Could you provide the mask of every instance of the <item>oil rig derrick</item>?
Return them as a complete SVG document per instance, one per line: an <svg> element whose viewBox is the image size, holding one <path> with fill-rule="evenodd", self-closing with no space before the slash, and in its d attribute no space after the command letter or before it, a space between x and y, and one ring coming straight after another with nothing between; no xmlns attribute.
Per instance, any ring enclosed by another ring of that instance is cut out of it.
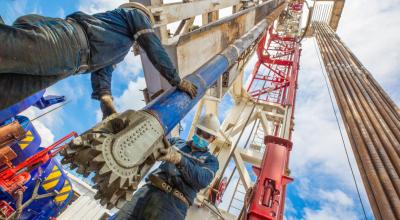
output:
<svg viewBox="0 0 400 220"><path fill-rule="evenodd" d="M159 156L158 150L165 147L162 139L167 135L178 135L179 123L192 109L196 109L188 136L192 137L202 112L219 115L218 109L224 96L230 95L234 103L224 118L220 130L220 137L210 145L210 152L216 156L219 162L219 169L210 185L199 193L189 210L186 219L205 219L280 220L284 218L286 186L295 180L290 171L290 152L296 149L296 143L292 143L292 136L295 131L294 116L303 38L315 37L330 84L337 102L368 197L375 219L400 219L400 110L369 72L338 36L337 32L345 0L315 0L310 3L303 0L205 0L165 3L161 0L138 0L153 13L155 21L154 28L181 76L195 84L199 94L192 100L183 92L170 86L168 82L160 76L144 52L136 47L135 54L140 55L146 81L146 88L143 93L147 105L141 110L130 110L113 115L80 135L73 132L46 149L40 148L40 137L29 119L17 115L30 106L42 108L64 101L64 97L43 97L43 92L35 94L14 106L0 111L0 187L2 191L0 199L0 209L6 220L22 216L34 216L41 206L48 208L47 217L53 217L65 211L61 219L73 215L72 211L63 209L76 199L76 205L83 199L73 198L74 183L79 189L88 187L62 171L62 166L53 158L59 151L64 165L86 177L93 177L94 189L88 190L92 200L97 200L108 209L120 208L129 200ZM249 75L244 70L253 56L257 59ZM229 199L224 193L228 188L233 189ZM28 191L32 198L23 199ZM69 144L62 144L73 137ZM17 199L10 195L20 195Z"/></svg>

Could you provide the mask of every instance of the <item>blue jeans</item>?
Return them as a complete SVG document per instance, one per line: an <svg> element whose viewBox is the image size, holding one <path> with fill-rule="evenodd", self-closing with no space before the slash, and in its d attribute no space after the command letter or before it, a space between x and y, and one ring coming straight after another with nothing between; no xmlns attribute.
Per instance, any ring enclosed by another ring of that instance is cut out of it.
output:
<svg viewBox="0 0 400 220"><path fill-rule="evenodd" d="M12 26L0 24L0 109L10 106L39 91L47 88L58 81L75 74L77 69L80 65L81 51L81 42L74 27L63 19L46 17L35 15L26 15L17 19ZM107 12L90 15L79 12L67 16L80 24L86 33L90 50L89 68L88 72L92 72L93 99L98 99L102 94L111 94L111 75L115 65L122 61L132 46L135 34L139 31L151 29L151 25L147 17L141 12L135 9L117 9ZM178 85L180 81L179 75L157 36L152 32L140 35L136 40L160 74L165 77L172 86Z"/></svg>
<svg viewBox="0 0 400 220"><path fill-rule="evenodd" d="M93 91L91 98L99 100L102 95L111 95L111 87L112 73L115 69L115 65L111 65L91 73L91 83Z"/></svg>
<svg viewBox="0 0 400 220"><path fill-rule="evenodd" d="M14 23L12 27L4 24L0 24L0 110L14 104L35 93L48 87L60 80L72 75L79 64L80 50L81 48L79 38L74 31L74 27L62 19L49 18L36 15L29 15L18 18Z"/></svg>
<svg viewBox="0 0 400 220"><path fill-rule="evenodd" d="M188 207L181 201L172 195L162 191L155 187L147 184L142 187L136 191L131 201L125 204L121 210L110 219L121 220L183 220L185 219Z"/></svg>

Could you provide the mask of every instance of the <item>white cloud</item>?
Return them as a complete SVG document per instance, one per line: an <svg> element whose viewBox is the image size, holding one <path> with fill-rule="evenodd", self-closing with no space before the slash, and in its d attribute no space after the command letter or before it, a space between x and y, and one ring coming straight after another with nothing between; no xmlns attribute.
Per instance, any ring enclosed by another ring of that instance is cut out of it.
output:
<svg viewBox="0 0 400 220"><path fill-rule="evenodd" d="M297 209L294 206L292 202L293 201L287 200L285 202L284 213L296 213ZM285 218L288 220L291 218ZM285 215L284 217L286 217Z"/></svg>
<svg viewBox="0 0 400 220"><path fill-rule="evenodd" d="M41 138L41 145L42 147L46 147L53 143L54 141L54 137L55 137L50 127L54 126L53 122L52 122L54 118L55 117L50 114L49 114L44 117L42 117L32 122L34 127L37 131ZM44 112L40 110L35 107L31 107L19 114L27 117L32 120L34 118L40 115Z"/></svg>
<svg viewBox="0 0 400 220"><path fill-rule="evenodd" d="M143 94L141 90L145 88L146 86L144 77L140 77L135 81L129 81L128 86L128 88L120 95L122 96L114 96L114 104L116 107L118 112L123 112L129 109L138 110L145 106L145 104ZM102 120L102 113L100 108L96 110L96 121L99 121L98 122Z"/></svg>
<svg viewBox="0 0 400 220"><path fill-rule="evenodd" d="M306 208L305 211L305 218L303 219L310 220L341 220L334 212L330 207L324 207L324 209L316 210L314 210Z"/></svg>
<svg viewBox="0 0 400 220"><path fill-rule="evenodd" d="M400 58L400 52L395 45L400 45L400 38L398 37L400 33L400 18L399 14L400 8L399 0L387 0L385 1L368 1L368 3L364 1L346 1L342 17L342 19L339 24L338 33L343 40L351 49L361 61L372 73L378 81L382 83L385 88L399 82L393 79L399 77L398 72L398 68L396 64Z"/></svg>
<svg viewBox="0 0 400 220"><path fill-rule="evenodd" d="M65 18L65 10L63 8L59 8L58 13L58 17L63 18Z"/></svg>
<svg viewBox="0 0 400 220"><path fill-rule="evenodd" d="M41 146L43 147L47 147L52 144L54 143L54 135L50 129L41 122L39 121L34 121L33 124L35 128L39 134L41 138Z"/></svg>
<svg viewBox="0 0 400 220"><path fill-rule="evenodd" d="M331 191L320 190L315 193L314 191L314 197L313 199L317 200L321 207L317 208L312 208L306 207L304 210L304 220L331 220L354 219L359 219L358 214L354 208L354 204L351 198L342 191L338 190Z"/></svg>
<svg viewBox="0 0 400 220"><path fill-rule="evenodd" d="M308 220L327 220L358 219L360 218L357 209L355 209L353 198L341 190L337 189L332 190L332 191L319 188L319 190L315 185L315 180L311 181L306 176L296 183L299 190L300 197L304 200L308 202L303 210L299 210L295 208L290 210L286 209L286 214L289 219L299 219L297 215L300 213L304 213L300 219ZM287 200L287 204L291 204L291 200Z"/></svg>
<svg viewBox="0 0 400 220"><path fill-rule="evenodd" d="M291 157L291 168L295 176L307 176L311 172L316 172L326 175L335 175L337 180L350 186L352 182L342 144L328 95L319 66L313 43L310 39L303 43L303 54L301 62L301 71L299 77L299 82L298 99L295 114L295 118L296 124L293 138L294 146Z"/></svg>
<svg viewBox="0 0 400 220"><path fill-rule="evenodd" d="M140 77L135 81L130 81L128 85L128 88L123 92L121 96L117 97L115 97L115 102L118 112L122 112L126 110L131 109L137 110L145 106L145 102L142 100L144 99L143 94L140 90L145 88L146 86L144 77Z"/></svg>
<svg viewBox="0 0 400 220"><path fill-rule="evenodd" d="M15 12L20 15L22 15L26 13L26 10L28 1L26 0L21 0L23 1L13 2L12 7Z"/></svg>
<svg viewBox="0 0 400 220"><path fill-rule="evenodd" d="M102 113L100 108L96 110L96 121L99 122L102 120Z"/></svg>
<svg viewBox="0 0 400 220"><path fill-rule="evenodd" d="M305 211L304 218L306 220L333 220L354 219L358 219L358 217L355 212L350 209L341 207L340 206L336 206L333 204L326 204L328 205L323 205L320 209L312 210L314 209L305 208L304 211Z"/></svg>
<svg viewBox="0 0 400 220"><path fill-rule="evenodd" d="M352 207L354 204L352 199L342 191L337 189L333 191L318 190L320 191L317 193L317 197L321 198L323 200L327 201L331 203L336 203L336 205L338 205L346 207Z"/></svg>
<svg viewBox="0 0 400 220"><path fill-rule="evenodd" d="M90 83L90 74L77 74L79 75L74 75L60 81L56 84L46 89L46 94L44 95L61 95L65 96L67 101L71 101L76 102L81 101L80 99L84 96L88 95L89 90L91 92L92 90L90 86L86 86Z"/></svg>
<svg viewBox="0 0 400 220"><path fill-rule="evenodd" d="M90 14L92 14L102 12L104 12L108 10L111 10L116 8L122 4L128 2L125 0L82 0L80 1L79 10Z"/></svg>
<svg viewBox="0 0 400 220"><path fill-rule="evenodd" d="M119 73L117 74L122 74L123 77L130 77L137 76L143 70L141 61L140 56L134 56L133 52L129 52L124 59L124 61L118 64L116 70L114 71Z"/></svg>
<svg viewBox="0 0 400 220"><path fill-rule="evenodd" d="M6 13L1 15L4 20L6 24L11 24L19 17L28 14L41 14L42 10L39 6L38 1L18 0L20 1L2 1L1 4L2 7L6 8L5 12Z"/></svg>

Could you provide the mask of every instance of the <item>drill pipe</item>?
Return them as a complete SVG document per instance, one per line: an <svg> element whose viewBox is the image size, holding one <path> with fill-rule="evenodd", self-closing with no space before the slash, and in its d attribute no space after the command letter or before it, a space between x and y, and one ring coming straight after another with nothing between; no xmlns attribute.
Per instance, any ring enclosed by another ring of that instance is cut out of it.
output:
<svg viewBox="0 0 400 220"><path fill-rule="evenodd" d="M264 19L257 24L239 39L235 41L219 54L186 78L197 86L198 92L196 97L192 99L185 93L177 89L172 88L139 111L128 110L120 114L114 114L101 122L71 142L61 153L63 157L62 164L71 164L71 169L78 168L77 172L87 177L92 172L96 173L93 179L95 183L94 187L98 190L94 199L100 199L100 204L105 205L109 208L117 207L121 208L126 201L130 200L140 181L149 170L159 155L158 149L165 147L162 140L165 134L168 134L201 98L209 87L213 85L220 76L249 52L257 43L266 29L268 22ZM237 78L236 74L229 77Z"/></svg>
<svg viewBox="0 0 400 220"><path fill-rule="evenodd" d="M322 58L344 122L350 141L367 193L374 215L376 219L400 219L400 117L398 109L396 105L383 90L371 75L328 25L323 23L315 22L313 24L318 45L320 49Z"/></svg>
<svg viewBox="0 0 400 220"><path fill-rule="evenodd" d="M168 134L179 122L194 106L204 95L207 89L213 85L221 75L227 71L229 67L233 65L246 50L258 40L267 27L267 20L262 20L242 37L234 42L219 54L215 56L208 62L201 67L196 71L185 78L196 85L198 93L196 97L192 99L185 93L177 89L171 89L161 96L151 102L143 109L157 118L164 129L165 134Z"/></svg>

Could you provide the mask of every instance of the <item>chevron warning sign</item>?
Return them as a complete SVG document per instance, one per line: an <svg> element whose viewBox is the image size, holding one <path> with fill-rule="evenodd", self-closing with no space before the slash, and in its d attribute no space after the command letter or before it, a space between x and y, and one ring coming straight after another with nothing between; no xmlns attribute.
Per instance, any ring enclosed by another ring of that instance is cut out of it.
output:
<svg viewBox="0 0 400 220"><path fill-rule="evenodd" d="M62 174L60 170L59 170L57 166L54 166L51 173L47 176L43 184L42 185L43 188L48 191L53 189L57 184L58 183L60 178Z"/></svg>
<svg viewBox="0 0 400 220"><path fill-rule="evenodd" d="M68 181L66 180L65 179L63 187L59 193L55 198L55 202L60 203L66 200L68 197L71 190L71 187Z"/></svg>
<svg viewBox="0 0 400 220"><path fill-rule="evenodd" d="M34 136L33 136L31 131L29 131L26 133L26 137L19 142L19 145L22 150L23 150L34 140Z"/></svg>

